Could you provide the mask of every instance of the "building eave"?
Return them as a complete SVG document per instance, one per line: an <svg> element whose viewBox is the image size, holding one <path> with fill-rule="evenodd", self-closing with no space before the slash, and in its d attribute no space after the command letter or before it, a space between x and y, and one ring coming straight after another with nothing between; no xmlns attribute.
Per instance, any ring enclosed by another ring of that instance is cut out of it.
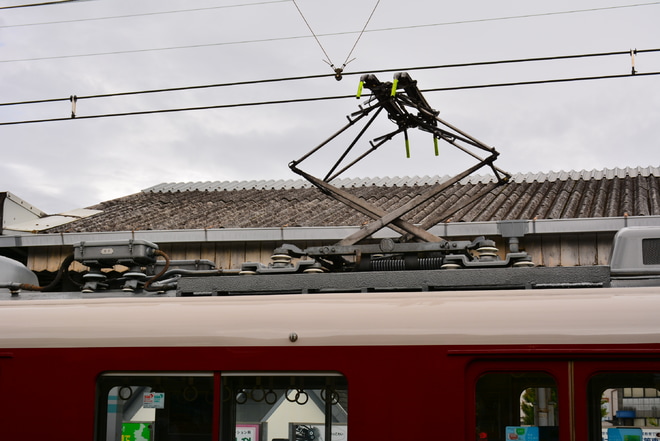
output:
<svg viewBox="0 0 660 441"><path fill-rule="evenodd" d="M298 227L203 229L179 230L149 230L81 233L56 233L50 234L20 233L8 236L0 236L0 248L30 247L70 246L80 241L107 241L136 239L149 241L157 244L174 243L241 242L272 242L322 241L338 241L359 230L358 226L351 227ZM591 233L613 233L624 227L660 226L660 216L625 216L621 217L570 219L558 219L444 223L430 229L431 233L448 239L462 237L519 235L505 232L512 223L516 227L512 230L528 234L568 234ZM384 228L372 236L377 239L398 236L392 229Z"/></svg>

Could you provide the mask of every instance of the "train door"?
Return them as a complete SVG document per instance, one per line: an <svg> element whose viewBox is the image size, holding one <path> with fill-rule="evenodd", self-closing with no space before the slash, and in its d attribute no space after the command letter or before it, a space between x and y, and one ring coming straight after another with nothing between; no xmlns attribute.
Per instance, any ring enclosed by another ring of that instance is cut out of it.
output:
<svg viewBox="0 0 660 441"><path fill-rule="evenodd" d="M572 405L571 376L566 362L549 360L543 361L532 361L520 359L502 361L477 361L470 364L466 383L468 404L467 427L468 439L479 441L550 441L569 440L572 423Z"/></svg>
<svg viewBox="0 0 660 441"><path fill-rule="evenodd" d="M592 360L576 361L574 369L575 375L576 395L576 431L577 439L595 441L660 441L660 356L657 360L649 359L649 355L636 356L629 354L621 354L616 359L606 358Z"/></svg>
<svg viewBox="0 0 660 441"><path fill-rule="evenodd" d="M647 350L636 354L628 351L607 355L592 350L582 352L564 360L545 360L543 355L534 356L535 362L527 358L493 361L475 361L469 365L466 386L468 400L467 429L467 440L486 441L660 441L660 351Z"/></svg>

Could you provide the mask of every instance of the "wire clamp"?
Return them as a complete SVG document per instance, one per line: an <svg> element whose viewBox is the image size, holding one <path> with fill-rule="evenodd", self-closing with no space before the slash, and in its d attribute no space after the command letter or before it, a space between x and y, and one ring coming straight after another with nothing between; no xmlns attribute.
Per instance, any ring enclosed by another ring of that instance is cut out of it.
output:
<svg viewBox="0 0 660 441"><path fill-rule="evenodd" d="M76 106L78 98L76 95L71 95L70 97L70 101L72 104L71 114L71 118L75 118L76 116Z"/></svg>
<svg viewBox="0 0 660 441"><path fill-rule="evenodd" d="M327 59L323 61L330 65L334 72L334 76L337 81L341 81L342 77L343 71L350 62L354 60L351 56L371 19L381 0L377 0L376 3L363 28L359 34L353 46L348 54L344 63L339 69L335 67L325 49L298 5L295 0L292 1L309 30Z"/></svg>
<svg viewBox="0 0 660 441"><path fill-rule="evenodd" d="M340 68L335 67L334 64L329 61L325 60L322 60L325 62L332 68L334 72L334 76L337 81L341 81L343 77L342 76L343 71L347 64L354 60L352 59L343 64Z"/></svg>
<svg viewBox="0 0 660 441"><path fill-rule="evenodd" d="M632 49L630 50L631 62L631 75L635 75L637 72L635 68L635 56L637 52L637 49Z"/></svg>

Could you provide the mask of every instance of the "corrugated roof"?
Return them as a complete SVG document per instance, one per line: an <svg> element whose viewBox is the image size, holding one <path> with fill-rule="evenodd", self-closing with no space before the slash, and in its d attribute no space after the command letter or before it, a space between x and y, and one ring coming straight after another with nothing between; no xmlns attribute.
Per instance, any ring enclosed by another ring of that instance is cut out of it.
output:
<svg viewBox="0 0 660 441"><path fill-rule="evenodd" d="M290 179L288 180L217 181L174 183L162 183L143 190L145 192L210 191L225 191L250 189L269 190L304 188L313 188L309 182L303 179ZM548 182L572 180L611 179L617 178L621 179L630 176L640 176L644 177L660 175L660 167L628 167L601 170L557 171L530 173L520 173L512 175L511 182L517 183ZM433 185L448 180L450 176L410 176L397 177L344 178L333 181L333 185L345 188L372 186L388 187L415 186ZM466 177L460 184L481 184L495 181L495 177L491 175L474 175Z"/></svg>
<svg viewBox="0 0 660 441"><path fill-rule="evenodd" d="M213 182L165 183L148 188L136 194L105 202L89 208L103 211L99 214L48 230L48 232L81 232L229 228L256 228L290 226L350 226L361 225L370 219L326 195L303 179L290 180L218 181ZM660 215L660 167L636 167L599 170L516 174L507 185L497 187L484 197L469 205L464 203L494 181L494 177L487 175L471 176L448 188L428 203L403 217L416 224L450 217L453 222L466 222L529 219L561 219ZM334 184L384 210L389 211L407 202L448 177L421 177L346 179L336 180Z"/></svg>

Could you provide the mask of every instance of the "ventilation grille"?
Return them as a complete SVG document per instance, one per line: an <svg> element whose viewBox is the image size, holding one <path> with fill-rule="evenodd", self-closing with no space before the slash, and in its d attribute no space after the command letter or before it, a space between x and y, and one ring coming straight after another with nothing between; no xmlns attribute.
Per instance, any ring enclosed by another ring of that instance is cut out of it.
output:
<svg viewBox="0 0 660 441"><path fill-rule="evenodd" d="M660 265L660 239L642 239L642 245L643 265Z"/></svg>

